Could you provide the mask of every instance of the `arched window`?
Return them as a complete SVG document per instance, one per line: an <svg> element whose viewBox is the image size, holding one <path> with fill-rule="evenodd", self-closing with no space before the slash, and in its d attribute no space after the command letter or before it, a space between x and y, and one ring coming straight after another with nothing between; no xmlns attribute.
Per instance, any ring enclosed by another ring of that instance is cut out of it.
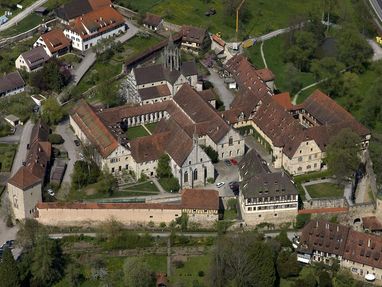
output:
<svg viewBox="0 0 382 287"><path fill-rule="evenodd" d="M187 170L184 174L184 182L188 182L188 173Z"/></svg>
<svg viewBox="0 0 382 287"><path fill-rule="evenodd" d="M233 138L231 137L229 137L229 146L232 146L233 144Z"/></svg>
<svg viewBox="0 0 382 287"><path fill-rule="evenodd" d="M193 173L193 179L196 180L198 179L198 172L196 168Z"/></svg>

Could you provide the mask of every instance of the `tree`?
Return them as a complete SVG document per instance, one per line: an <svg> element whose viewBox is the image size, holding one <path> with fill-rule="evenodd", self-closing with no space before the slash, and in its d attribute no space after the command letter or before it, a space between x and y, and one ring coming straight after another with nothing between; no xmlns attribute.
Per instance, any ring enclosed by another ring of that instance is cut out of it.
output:
<svg viewBox="0 0 382 287"><path fill-rule="evenodd" d="M20 223L18 233L17 231L16 240L17 244L23 248L28 250L32 248L35 244L37 240L38 235L44 231L43 227L34 219L26 219Z"/></svg>
<svg viewBox="0 0 382 287"><path fill-rule="evenodd" d="M99 168L96 163L92 161L88 162L81 160L80 161L76 161L74 165L74 170L72 174L72 184L74 188L79 189L89 184L95 183L98 179L100 175L100 171Z"/></svg>
<svg viewBox="0 0 382 287"><path fill-rule="evenodd" d="M125 261L123 269L124 271L124 281L126 286L133 287L147 287L154 286L154 280L153 275L147 263L138 258L130 258Z"/></svg>
<svg viewBox="0 0 382 287"><path fill-rule="evenodd" d="M288 77L289 80L286 83L285 90L289 91L293 94L297 93L302 87L302 83L300 78L298 69L291 63L287 63L285 64L284 73L289 76Z"/></svg>
<svg viewBox="0 0 382 287"><path fill-rule="evenodd" d="M276 237L275 239L280 242L281 247L292 248L292 243L289 239L287 235L287 231L286 230L282 230Z"/></svg>
<svg viewBox="0 0 382 287"><path fill-rule="evenodd" d="M345 68L343 64L332 57L325 57L320 60L313 60L311 66L310 70L314 75L317 81L326 80L321 85L328 94L334 96L338 95L339 85L338 77L340 77L341 71Z"/></svg>
<svg viewBox="0 0 382 287"><path fill-rule="evenodd" d="M166 154L164 154L159 158L157 170L157 175L161 178L168 178L172 177L172 174L170 164L170 157Z"/></svg>
<svg viewBox="0 0 382 287"><path fill-rule="evenodd" d="M64 114L61 107L58 102L56 98L52 96L51 96L43 103L42 108L42 113L41 117L43 121L47 123L49 125L54 125L58 123L63 118Z"/></svg>
<svg viewBox="0 0 382 287"><path fill-rule="evenodd" d="M81 268L80 264L76 263L70 263L66 270L66 275L68 280L70 284L70 286L76 286L74 287L80 286L85 279L83 275L80 270L81 270Z"/></svg>
<svg viewBox="0 0 382 287"><path fill-rule="evenodd" d="M318 44L314 34L310 32L306 31L299 31L295 33L295 37L292 41L291 45L287 51L285 55L288 62L292 62L299 70L304 71L309 71L309 64L311 60L314 56L314 53L316 49Z"/></svg>
<svg viewBox="0 0 382 287"><path fill-rule="evenodd" d="M333 286L336 287L346 287L353 286L354 284L354 280L352 275L350 271L346 270L342 270L338 272L337 272L333 280Z"/></svg>
<svg viewBox="0 0 382 287"><path fill-rule="evenodd" d="M10 249L7 247L5 247L0 265L0 278L1 286L6 287L15 287L20 286L20 284L19 271L15 260Z"/></svg>
<svg viewBox="0 0 382 287"><path fill-rule="evenodd" d="M321 271L319 274L319 286L322 287L332 287L332 280L329 273L325 271Z"/></svg>
<svg viewBox="0 0 382 287"><path fill-rule="evenodd" d="M345 128L337 133L336 135L331 138L328 146L326 152L326 161L328 165L329 170L335 175L339 181L343 180L347 177L351 176L357 169L361 161L359 154L360 149L359 144L362 142L359 136L349 128Z"/></svg>
<svg viewBox="0 0 382 287"><path fill-rule="evenodd" d="M368 92L365 96L366 96L362 110L362 122L366 124L369 128L375 128L382 120L382 96L381 98L382 90L382 77L378 77L374 82Z"/></svg>
<svg viewBox="0 0 382 287"><path fill-rule="evenodd" d="M281 278L285 278L298 276L301 269L297 261L297 257L295 253L292 253L288 251L282 251L278 254L277 261L277 265L276 263L278 273Z"/></svg>
<svg viewBox="0 0 382 287"><path fill-rule="evenodd" d="M64 142L64 140L60 134L50 134L48 137L49 142L52 144L63 144Z"/></svg>
<svg viewBox="0 0 382 287"><path fill-rule="evenodd" d="M62 251L57 241L50 239L47 234L44 233L39 236L37 240L36 245L33 250L33 255L32 259L31 272L33 277L33 281L38 285L43 286L51 286L61 278L63 273L63 264L64 266Z"/></svg>
<svg viewBox="0 0 382 287"><path fill-rule="evenodd" d="M203 150L208 156L210 158L212 163L217 163L219 161L218 154L211 146L207 146L203 145L201 147Z"/></svg>
<svg viewBox="0 0 382 287"><path fill-rule="evenodd" d="M356 30L354 28L344 27L341 31L341 33L338 33L337 40L338 59L348 67L349 67L356 71L361 72L365 70L365 68L373 54L373 50L372 49L367 42L367 40Z"/></svg>
<svg viewBox="0 0 382 287"><path fill-rule="evenodd" d="M296 229L300 229L306 225L310 220L311 216L311 214L298 214L296 217L296 223L295 225Z"/></svg>

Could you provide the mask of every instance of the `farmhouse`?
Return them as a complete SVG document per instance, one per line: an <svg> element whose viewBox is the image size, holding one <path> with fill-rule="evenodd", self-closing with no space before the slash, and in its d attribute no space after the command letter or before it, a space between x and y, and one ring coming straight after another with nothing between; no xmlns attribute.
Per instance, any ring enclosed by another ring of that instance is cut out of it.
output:
<svg viewBox="0 0 382 287"><path fill-rule="evenodd" d="M51 57L57 57L66 54L70 49L71 43L69 39L65 37L64 33L60 30L52 30L40 36L34 44L33 46L35 47L42 46L47 54Z"/></svg>
<svg viewBox="0 0 382 287"><path fill-rule="evenodd" d="M4 96L14 95L23 92L25 89L25 83L19 72L12 72L0 78L0 97L6 97Z"/></svg>
<svg viewBox="0 0 382 287"><path fill-rule="evenodd" d="M119 172L125 169L133 171L139 178L142 173L151 176L156 175L156 169L159 157L164 154L168 154L171 160L171 167L173 175L178 178L181 187L192 187L200 185L206 185L206 179L214 177L214 170L211 160L203 150L203 146L210 146L218 153L220 160L244 155L244 141L238 133L231 128L219 115L208 102L201 97L190 85L184 84L171 100L136 107L124 106L103 110L97 112L83 101L75 107L70 117L70 122L77 136L84 142L91 143L97 148L98 154L96 161L102 168L106 167L113 173ZM129 128L145 125L151 123L157 123L153 134L128 140Z"/></svg>
<svg viewBox="0 0 382 287"><path fill-rule="evenodd" d="M96 45L100 40L115 36L126 31L126 26L124 17L111 7L107 6L90 12L76 18L67 25L64 30L65 36L72 41L72 48L82 51L85 51Z"/></svg>
<svg viewBox="0 0 382 287"><path fill-rule="evenodd" d="M249 128L259 142L265 146L272 155L274 168L283 168L293 175L301 174L312 171L318 171L327 168L324 161L326 148L331 137L343 128L350 128L359 135L361 139L360 145L361 150L367 149L370 138L370 131L361 124L348 112L328 96L318 90L314 92L301 104L293 106L288 93L275 95L265 80L273 77L267 72L259 72L242 56L235 56L226 63L226 71L234 78L238 85L240 93L231 104L231 109L222 114L225 119L236 128Z"/></svg>
<svg viewBox="0 0 382 287"><path fill-rule="evenodd" d="M351 272L360 276L371 276L375 279L382 279L382 237L370 234L355 231L348 227L320 220L315 220L310 222L303 228L298 249L298 256L297 260L304 263L321 262L329 265L333 264L334 260L338 260L342 267L350 269Z"/></svg>

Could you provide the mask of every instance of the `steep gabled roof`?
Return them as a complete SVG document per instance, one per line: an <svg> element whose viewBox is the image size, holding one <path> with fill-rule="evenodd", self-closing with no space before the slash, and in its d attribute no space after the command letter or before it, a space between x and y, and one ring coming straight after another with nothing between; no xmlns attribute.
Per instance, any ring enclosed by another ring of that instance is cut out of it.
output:
<svg viewBox="0 0 382 287"><path fill-rule="evenodd" d="M182 202L182 208L188 209L211 210L219 210L219 195L218 191L214 190L204 189L186 189L181 192Z"/></svg>
<svg viewBox="0 0 382 287"><path fill-rule="evenodd" d="M41 37L44 42L46 46L52 54L62 49L70 47L71 44L69 39L65 37L64 33L60 30L55 29L48 32L42 35L41 36Z"/></svg>
<svg viewBox="0 0 382 287"><path fill-rule="evenodd" d="M144 19L143 20L143 24L145 24L154 27L158 27L163 20L162 17L159 16L154 14L148 13L146 13L146 15Z"/></svg>
<svg viewBox="0 0 382 287"><path fill-rule="evenodd" d="M105 158L109 156L118 146L118 142L117 141L106 126L105 126L89 104L82 100L75 106L71 114L72 118L81 129L84 133L89 141L95 146L100 154Z"/></svg>
<svg viewBox="0 0 382 287"><path fill-rule="evenodd" d="M25 86L25 82L17 70L16 72L12 72L0 78L0 94L4 92L4 93L15 89L21 88Z"/></svg>
<svg viewBox="0 0 382 287"><path fill-rule="evenodd" d="M182 36L182 41L192 42L197 43L201 45L203 42L207 34L207 30L206 29L192 26L191 26L186 25L182 26L182 32L183 38Z"/></svg>
<svg viewBox="0 0 382 287"><path fill-rule="evenodd" d="M48 61L50 58L42 46L39 46L21 54L24 59L27 66L32 70L44 63Z"/></svg>

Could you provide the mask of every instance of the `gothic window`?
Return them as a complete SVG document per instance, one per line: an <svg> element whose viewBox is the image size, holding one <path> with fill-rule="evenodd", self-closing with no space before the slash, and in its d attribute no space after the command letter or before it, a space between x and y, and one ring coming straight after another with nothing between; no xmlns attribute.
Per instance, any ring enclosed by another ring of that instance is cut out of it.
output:
<svg viewBox="0 0 382 287"><path fill-rule="evenodd" d="M184 182L188 182L188 173L187 170L184 174Z"/></svg>
<svg viewBox="0 0 382 287"><path fill-rule="evenodd" d="M232 146L233 144L233 139L231 136L229 139L229 146Z"/></svg>
<svg viewBox="0 0 382 287"><path fill-rule="evenodd" d="M198 179L198 172L196 168L193 173L193 179L196 180Z"/></svg>

